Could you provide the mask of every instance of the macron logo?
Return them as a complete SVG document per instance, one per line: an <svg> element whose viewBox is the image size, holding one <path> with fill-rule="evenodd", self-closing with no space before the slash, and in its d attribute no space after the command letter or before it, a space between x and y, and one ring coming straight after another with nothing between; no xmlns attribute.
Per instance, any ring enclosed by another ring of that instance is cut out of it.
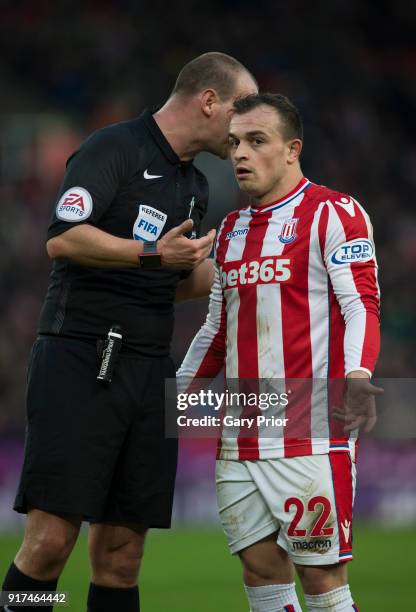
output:
<svg viewBox="0 0 416 612"><path fill-rule="evenodd" d="M225 237L226 240L230 240L234 238L247 235L248 231L248 228L241 228L243 229L239 229L228 232Z"/></svg>
<svg viewBox="0 0 416 612"><path fill-rule="evenodd" d="M341 207L348 212L348 214L352 217L356 216L355 215L354 199L350 198L342 197L341 196L340 201L336 200L335 204Z"/></svg>
<svg viewBox="0 0 416 612"><path fill-rule="evenodd" d="M153 175L148 172L148 169L146 169L143 174L144 178L147 179L154 179L161 178L164 176L162 175Z"/></svg>

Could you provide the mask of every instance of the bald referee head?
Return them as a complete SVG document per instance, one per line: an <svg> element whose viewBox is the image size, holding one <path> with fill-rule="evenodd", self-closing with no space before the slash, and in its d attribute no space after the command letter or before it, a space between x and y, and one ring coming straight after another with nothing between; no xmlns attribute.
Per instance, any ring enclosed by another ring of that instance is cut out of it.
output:
<svg viewBox="0 0 416 612"><path fill-rule="evenodd" d="M236 59L226 54L218 52L208 52L197 57L185 65L179 73L172 92L166 103L154 116L155 120L175 151L183 161L191 159L201 151L208 151L226 160L228 150L228 131L233 109L233 103L238 98L258 91L257 82L251 73Z"/></svg>

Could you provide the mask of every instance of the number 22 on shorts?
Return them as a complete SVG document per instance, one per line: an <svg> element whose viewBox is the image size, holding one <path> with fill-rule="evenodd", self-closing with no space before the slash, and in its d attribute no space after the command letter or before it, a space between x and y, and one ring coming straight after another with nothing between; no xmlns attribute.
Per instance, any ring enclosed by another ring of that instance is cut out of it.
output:
<svg viewBox="0 0 416 612"><path fill-rule="evenodd" d="M315 496L309 500L306 508L303 501L299 498L293 497L286 499L284 507L285 512L289 512L293 505L296 509L295 516L291 522L288 531L288 536L295 537L305 537L303 536L314 537L329 536L333 535L334 531L333 527L324 527L331 513L331 504L327 497L321 496ZM305 512L315 512L318 506L321 506L321 512L314 524L309 533L304 529L298 529L297 527Z"/></svg>

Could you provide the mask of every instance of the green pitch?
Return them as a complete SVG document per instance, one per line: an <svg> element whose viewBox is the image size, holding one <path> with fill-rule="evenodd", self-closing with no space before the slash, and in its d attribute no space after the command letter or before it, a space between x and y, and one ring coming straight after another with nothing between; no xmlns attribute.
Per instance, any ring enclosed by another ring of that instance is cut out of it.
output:
<svg viewBox="0 0 416 612"><path fill-rule="evenodd" d="M148 536L141 578L142 611L148 612L247 612L248 608L241 583L239 561L229 555L222 532L214 530L176 530L170 531L154 531ZM350 581L356 601L363 612L376 612L392 610L408 610L413 609L415 573L413 554L416 542L415 531L410 529L383 530L370 525L358 524L354 532L354 551L356 560L350 564ZM86 539L84 534L80 539L68 563L59 585L60 590L68 591L70 595L70 607L57 609L85 612L86 593L89 580L89 569L86 553ZM0 576L1 580L20 542L20 537L0 537Z"/></svg>

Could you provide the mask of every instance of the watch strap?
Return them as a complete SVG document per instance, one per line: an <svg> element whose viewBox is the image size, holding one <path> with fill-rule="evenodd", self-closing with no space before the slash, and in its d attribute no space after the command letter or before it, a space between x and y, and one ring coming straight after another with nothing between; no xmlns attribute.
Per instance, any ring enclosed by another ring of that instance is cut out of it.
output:
<svg viewBox="0 0 416 612"><path fill-rule="evenodd" d="M148 242L150 241L146 241L144 242L143 251L143 255L158 255L157 246L157 245L156 241Z"/></svg>
<svg viewBox="0 0 416 612"><path fill-rule="evenodd" d="M143 252L138 256L139 262L139 268L146 270L151 270L160 268L162 264L161 260L161 256L158 252L157 245L157 241L149 242L144 241L143 246Z"/></svg>

